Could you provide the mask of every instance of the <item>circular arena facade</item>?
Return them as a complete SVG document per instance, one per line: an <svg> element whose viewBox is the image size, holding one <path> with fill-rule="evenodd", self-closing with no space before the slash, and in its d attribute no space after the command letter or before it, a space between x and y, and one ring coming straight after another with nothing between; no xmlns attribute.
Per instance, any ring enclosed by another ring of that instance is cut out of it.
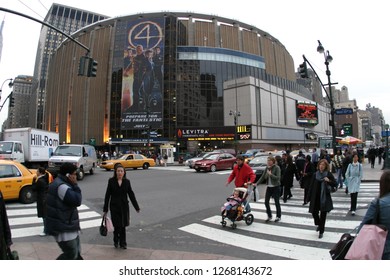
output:
<svg viewBox="0 0 390 280"><path fill-rule="evenodd" d="M239 137L239 146L241 150L273 144L285 149L302 142L302 128L297 123L295 116L296 100L310 101L312 94L304 87L297 83L293 59L282 43L268 33L253 26L231 19L202 14L162 12L156 13L138 14L107 19L88 26L71 35L73 38L89 48L89 53L71 40L65 40L55 52L50 60L46 90L46 101L44 117L44 129L60 132L60 142L84 143L92 142L99 146L109 145L110 149L115 146L117 151L124 151L158 146L164 144L178 145L182 151L193 151L198 148L212 149L232 146L235 137ZM80 59L88 55L98 62L96 78L79 75ZM326 130L327 109L318 105L318 113L324 123L310 129L319 132ZM236 119L232 113L239 113Z"/></svg>

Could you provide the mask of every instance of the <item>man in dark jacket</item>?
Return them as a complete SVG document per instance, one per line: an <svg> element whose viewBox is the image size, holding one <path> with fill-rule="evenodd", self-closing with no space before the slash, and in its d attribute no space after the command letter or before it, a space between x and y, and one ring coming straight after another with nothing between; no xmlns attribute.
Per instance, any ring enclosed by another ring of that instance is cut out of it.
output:
<svg viewBox="0 0 390 280"><path fill-rule="evenodd" d="M81 191L77 183L77 167L71 163L64 163L60 168L60 172L55 180L50 185L48 190L47 201L46 234L53 235L57 243L63 252L57 259L63 260L82 259L81 254L80 241L79 237L80 223L77 207L81 205L82 198Z"/></svg>

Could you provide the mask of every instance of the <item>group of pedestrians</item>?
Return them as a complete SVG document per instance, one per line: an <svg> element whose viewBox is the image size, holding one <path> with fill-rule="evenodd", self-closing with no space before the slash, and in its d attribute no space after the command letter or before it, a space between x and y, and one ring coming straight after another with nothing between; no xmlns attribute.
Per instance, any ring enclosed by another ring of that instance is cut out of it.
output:
<svg viewBox="0 0 390 280"><path fill-rule="evenodd" d="M326 216L333 208L333 204L331 193L336 191L339 188L343 188L344 182L348 188L345 192L351 196L350 209L351 214L355 215L357 203L357 199L361 181L363 174L362 168L357 152L351 156L348 151L344 157L339 149L332 160L326 152L319 155L314 148L312 155L304 155L301 150L296 158L294 164L291 154L285 153L280 162L274 156L269 156L267 160L267 167L256 183L254 180L254 174L248 165L244 163L242 156L237 156L237 164L234 168L227 181L226 186L235 179L235 187L246 187L250 184L257 186L264 183L266 187L264 202L267 215L266 222L270 222L273 218L269 200L273 198L276 210L276 215L275 222L280 222L282 215L280 197L285 202L292 197L291 190L293 186L294 178L298 180L300 185L304 190L304 194L303 205L309 204L309 211L312 215L316 229L319 233L318 237L322 238L325 231ZM337 174L335 178L333 174L331 165L333 165Z"/></svg>

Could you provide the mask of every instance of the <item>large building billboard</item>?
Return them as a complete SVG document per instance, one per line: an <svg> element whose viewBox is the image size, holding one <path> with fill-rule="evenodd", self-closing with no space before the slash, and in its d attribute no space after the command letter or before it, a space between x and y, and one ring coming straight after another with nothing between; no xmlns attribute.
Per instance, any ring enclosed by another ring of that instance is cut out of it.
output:
<svg viewBox="0 0 390 280"><path fill-rule="evenodd" d="M314 126L318 124L318 112L317 103L310 101L296 101L296 107L297 123L300 125L310 125Z"/></svg>
<svg viewBox="0 0 390 280"><path fill-rule="evenodd" d="M123 75L122 80L122 122L121 129L145 129L149 126L153 129L162 128L162 122L163 100L162 96L163 90L163 68L164 46L164 19L140 19L128 22L128 35L124 43Z"/></svg>

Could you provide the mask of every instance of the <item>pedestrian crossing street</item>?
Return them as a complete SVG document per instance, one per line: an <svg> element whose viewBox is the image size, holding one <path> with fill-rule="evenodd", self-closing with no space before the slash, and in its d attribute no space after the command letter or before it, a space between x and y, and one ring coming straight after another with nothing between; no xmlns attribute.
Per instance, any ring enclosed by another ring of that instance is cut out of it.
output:
<svg viewBox="0 0 390 280"><path fill-rule="evenodd" d="M14 204L6 204L7 213L13 239L25 237L36 236L43 232L43 224L42 219L37 217L36 203L30 204L24 204L16 203ZM80 222L81 229L85 229L92 228L100 226L101 222L101 215L97 212L92 210L85 205L78 206Z"/></svg>
<svg viewBox="0 0 390 280"><path fill-rule="evenodd" d="M332 194L334 209L327 216L323 238L319 239L313 219L308 210L308 204L303 207L303 190L296 186L292 190L293 197L285 203L281 200L282 217L280 222L265 222L267 216L263 198L256 202L250 203L255 222L249 226L243 221L237 222L237 229L230 228L229 224L224 228L221 224L221 217L218 212L219 206L216 210L216 215L205 219L198 223L194 223L181 227L180 230L204 238L218 242L261 253L280 257L289 259L306 260L331 260L329 251L335 243L337 243L343 233L353 231L360 223L362 216L351 216L349 211L350 205L350 196L345 194L344 188ZM378 194L379 188L377 183L362 183L358 197L357 211L364 215L369 204ZM275 219L276 210L271 197L271 210Z"/></svg>

